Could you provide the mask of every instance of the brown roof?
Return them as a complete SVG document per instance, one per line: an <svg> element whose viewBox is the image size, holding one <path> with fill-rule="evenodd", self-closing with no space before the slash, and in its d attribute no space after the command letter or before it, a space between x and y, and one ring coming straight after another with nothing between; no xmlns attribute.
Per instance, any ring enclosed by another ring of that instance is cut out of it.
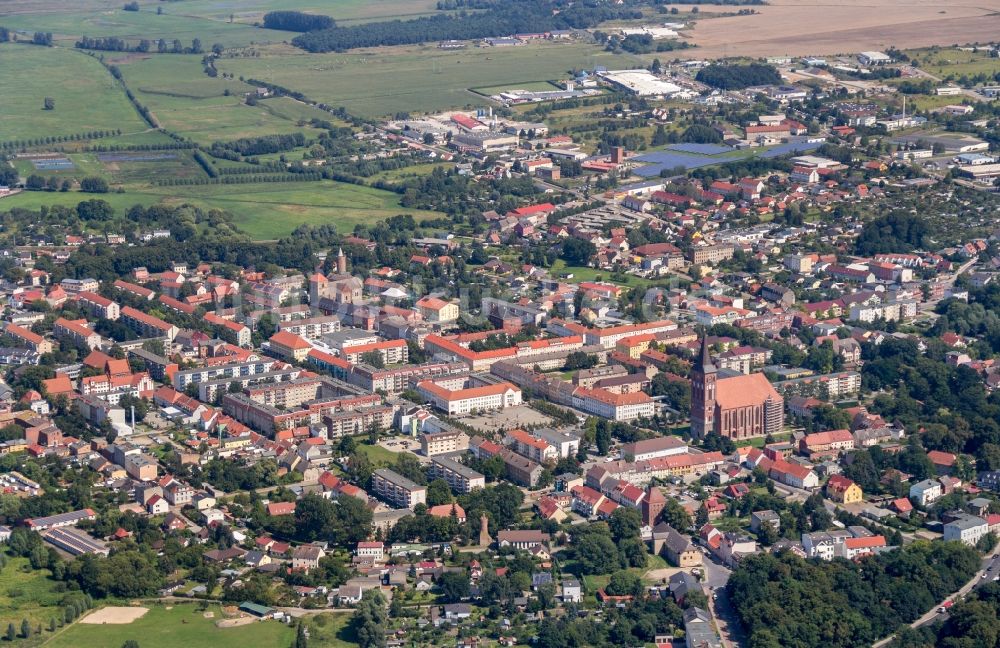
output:
<svg viewBox="0 0 1000 648"><path fill-rule="evenodd" d="M781 397L762 373L751 374L725 378L718 380L716 399L719 407L724 409L744 407L760 404L769 398L773 400L781 401Z"/></svg>

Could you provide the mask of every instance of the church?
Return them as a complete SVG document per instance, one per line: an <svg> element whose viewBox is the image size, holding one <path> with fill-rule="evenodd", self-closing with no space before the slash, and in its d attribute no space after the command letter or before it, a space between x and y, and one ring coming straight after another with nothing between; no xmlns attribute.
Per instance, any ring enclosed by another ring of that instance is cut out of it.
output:
<svg viewBox="0 0 1000 648"><path fill-rule="evenodd" d="M703 337L700 354L692 370L691 427L692 436L700 439L713 432L721 436L736 440L759 437L782 432L784 424L784 400L761 372L748 375L725 371L721 374L713 362L708 351L707 339Z"/></svg>

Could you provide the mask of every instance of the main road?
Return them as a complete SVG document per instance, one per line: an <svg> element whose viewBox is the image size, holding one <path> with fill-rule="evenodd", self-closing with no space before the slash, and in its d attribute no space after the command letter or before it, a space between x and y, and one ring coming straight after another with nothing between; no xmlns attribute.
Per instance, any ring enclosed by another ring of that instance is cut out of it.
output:
<svg viewBox="0 0 1000 648"><path fill-rule="evenodd" d="M928 624L935 620L943 620L947 618L947 611L943 612L939 611L942 604L946 602L954 602L962 598L975 588L996 578L1000 578L1000 561L997 556L1000 552L1000 543L992 551L983 558L981 567L969 582L964 585L957 591L950 595L942 602L936 605L916 620L909 624L911 628L918 628ZM872 644L872 648L881 648L889 643L894 639L896 635L892 635Z"/></svg>

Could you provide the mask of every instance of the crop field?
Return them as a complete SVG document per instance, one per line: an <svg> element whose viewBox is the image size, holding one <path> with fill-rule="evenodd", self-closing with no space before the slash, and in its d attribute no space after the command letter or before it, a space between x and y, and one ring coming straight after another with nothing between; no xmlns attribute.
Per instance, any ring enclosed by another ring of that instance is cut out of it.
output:
<svg viewBox="0 0 1000 648"><path fill-rule="evenodd" d="M961 0L845 0L833 3L822 0L770 0L766 5L754 7L754 15L718 17L697 22L692 29L683 32L697 48L670 53L683 58L712 58L722 56L763 56L832 54L885 49L891 46L903 48L962 43L994 41L1000 30L1000 17L996 2L968 3ZM725 6L715 10L728 10Z"/></svg>
<svg viewBox="0 0 1000 648"><path fill-rule="evenodd" d="M0 141L29 139L58 135L69 135L99 130L121 129L124 133L141 132L147 128L109 73L94 59L80 52L58 48L45 48L29 45L5 44L0 46L0 95ZM44 100L47 96L55 100L54 110L44 110Z"/></svg>
<svg viewBox="0 0 1000 648"><path fill-rule="evenodd" d="M468 105L482 105L484 98L468 90L474 88L504 87L563 78L573 69L592 69L596 65L627 68L635 59L607 53L596 46L580 43L539 43L509 48L472 48L461 50L440 50L436 46L383 48L378 50L359 50L348 53L267 55L254 59L222 59L217 64L218 70L279 84L301 92L311 99L335 106L342 106L352 113L370 117L392 114L402 111L413 112L433 111Z"/></svg>
<svg viewBox="0 0 1000 648"><path fill-rule="evenodd" d="M256 106L246 106L243 95L253 89L250 85L234 79L211 78L203 74L199 55L162 55L130 60L120 66L125 80L141 102L148 107L162 127L190 138L201 144L209 144L214 141L281 133L304 132L312 129L297 126L297 122L313 117L326 118L326 113L286 98L261 99Z"/></svg>
<svg viewBox="0 0 1000 648"><path fill-rule="evenodd" d="M215 623L222 618L221 608L216 605L210 605L207 611L212 616L208 617L193 604L179 604L171 607L155 605L141 618L126 624L93 625L77 623L56 634L46 645L52 648L105 648L121 646L126 640L133 639L141 644L160 648L244 648L248 646L288 646L294 638L294 630L276 621L255 622L237 627L218 628Z"/></svg>

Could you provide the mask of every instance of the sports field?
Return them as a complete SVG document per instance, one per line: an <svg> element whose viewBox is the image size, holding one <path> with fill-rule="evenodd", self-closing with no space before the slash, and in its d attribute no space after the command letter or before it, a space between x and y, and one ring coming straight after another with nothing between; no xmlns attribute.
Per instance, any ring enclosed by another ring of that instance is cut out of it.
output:
<svg viewBox="0 0 1000 648"><path fill-rule="evenodd" d="M236 627L218 628L215 623L222 618L221 608L216 605L209 606L210 619L193 604L178 604L169 609L163 606L152 606L148 612L131 623L121 624L95 625L76 623L57 634L44 645L53 648L117 648L130 638L138 641L140 645L158 648L246 648L250 646L288 646L294 638L294 630L276 621L262 621Z"/></svg>
<svg viewBox="0 0 1000 648"><path fill-rule="evenodd" d="M347 108L350 112L371 117L404 112L432 111L468 105L483 105L484 99L468 89L527 84L565 78L572 69L593 69L596 64L614 67L628 67L634 63L634 59L605 52L595 45L580 43L535 43L530 45L502 48L471 47L461 50L442 50L434 46L397 47L354 51L349 53L311 54L281 51L279 55L266 55L256 59L223 59L217 63L218 69L240 76L251 77L279 84L301 92L313 100Z"/></svg>
<svg viewBox="0 0 1000 648"><path fill-rule="evenodd" d="M111 75L93 58L81 52L59 48L45 48L31 45L5 44L0 46L0 129L0 141L22 140L57 135L69 135L99 130L121 129L125 133L143 132L147 128ZM44 110L44 100L47 96L55 100L54 110Z"/></svg>

